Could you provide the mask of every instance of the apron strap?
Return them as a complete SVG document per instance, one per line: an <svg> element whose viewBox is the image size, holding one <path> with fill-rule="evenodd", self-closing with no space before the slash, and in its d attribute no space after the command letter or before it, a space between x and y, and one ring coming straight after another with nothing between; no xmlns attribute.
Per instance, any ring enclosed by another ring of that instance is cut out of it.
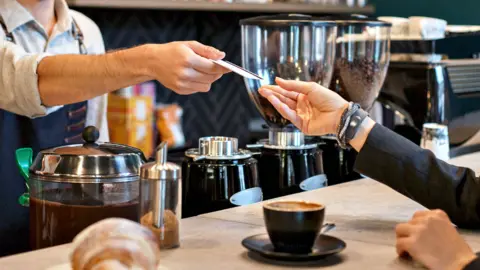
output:
<svg viewBox="0 0 480 270"><path fill-rule="evenodd" d="M74 38L74 39L78 41L79 45L79 53L84 55L89 53L88 52L87 49L84 43L84 36L79 26L73 17L72 15L72 35Z"/></svg>
<svg viewBox="0 0 480 270"><path fill-rule="evenodd" d="M6 37L6 40L10 42L15 43L13 35L13 33L9 32L8 31L6 26L1 17L0 19L0 25L5 33Z"/></svg>

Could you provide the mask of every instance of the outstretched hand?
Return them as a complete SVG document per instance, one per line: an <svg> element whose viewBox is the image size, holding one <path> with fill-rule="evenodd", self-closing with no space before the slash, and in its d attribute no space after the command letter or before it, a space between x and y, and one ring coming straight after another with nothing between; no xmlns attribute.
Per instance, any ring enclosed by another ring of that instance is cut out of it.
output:
<svg viewBox="0 0 480 270"><path fill-rule="evenodd" d="M225 53L214 48L195 41L182 41L156 45L152 45L149 52L152 57L153 68L151 69L154 77L165 86L179 94L183 95L192 94L198 92L209 92L212 83L221 78L223 74L230 72L228 69L222 67L210 60L219 60L225 57Z"/></svg>
<svg viewBox="0 0 480 270"><path fill-rule="evenodd" d="M336 93L314 82L306 82L287 80L276 78L277 85L263 86L258 92L268 100L282 116L287 119L304 133L308 135L314 135L318 136L328 134L335 134L343 112L348 106L348 102L341 97Z"/></svg>

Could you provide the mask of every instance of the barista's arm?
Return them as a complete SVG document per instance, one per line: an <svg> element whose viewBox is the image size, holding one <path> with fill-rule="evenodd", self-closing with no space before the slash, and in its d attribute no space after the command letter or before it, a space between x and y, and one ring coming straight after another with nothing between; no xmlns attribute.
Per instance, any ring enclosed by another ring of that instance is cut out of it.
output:
<svg viewBox="0 0 480 270"><path fill-rule="evenodd" d="M470 169L454 166L435 158L434 154L430 150L425 150L387 128L374 122L371 118L366 118L354 139L350 141L351 146L359 152L355 166L356 171L383 183L430 209L443 209L455 224L462 227L478 227L480 223L480 209L479 205L480 199L480 186L479 179L475 177L475 173Z"/></svg>
<svg viewBox="0 0 480 270"><path fill-rule="evenodd" d="M38 65L37 71L38 77L38 89L42 103L46 106L51 106L69 104L87 100L130 85L134 85L149 80L155 79L147 64L149 61L149 53L146 47L141 46L130 49L99 55L58 55L44 58Z"/></svg>
<svg viewBox="0 0 480 270"><path fill-rule="evenodd" d="M193 41L175 42L163 44L150 44L100 55L93 56L69 55L46 57L39 63L37 71L39 80L39 91L43 104L50 106L73 103L90 99L127 86L137 84L149 80L158 80L166 87L180 94L191 94L197 92L207 92L213 82L221 77L227 70L208 59L222 59L226 55L214 48ZM66 93L65 89L69 89L70 93Z"/></svg>
<svg viewBox="0 0 480 270"><path fill-rule="evenodd" d="M4 40L0 36L0 108L14 113L31 117L45 116L53 106L69 104L88 100L126 86L137 84L149 80L158 80L166 87L180 94L188 94L208 91L212 83L228 71L208 59L219 59L225 56L223 52L196 42L175 42L164 44L145 45L133 48L100 55L54 55L29 53L19 46Z"/></svg>

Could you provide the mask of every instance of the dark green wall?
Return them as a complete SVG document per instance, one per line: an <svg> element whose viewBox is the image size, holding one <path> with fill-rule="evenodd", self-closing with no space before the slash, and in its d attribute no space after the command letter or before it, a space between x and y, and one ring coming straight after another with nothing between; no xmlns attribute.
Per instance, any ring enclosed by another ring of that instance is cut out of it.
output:
<svg viewBox="0 0 480 270"><path fill-rule="evenodd" d="M368 2L376 5L376 16L398 16L402 17L417 16L426 16L440 18L447 20L451 24L473 24L480 25L480 0L371 0Z"/></svg>

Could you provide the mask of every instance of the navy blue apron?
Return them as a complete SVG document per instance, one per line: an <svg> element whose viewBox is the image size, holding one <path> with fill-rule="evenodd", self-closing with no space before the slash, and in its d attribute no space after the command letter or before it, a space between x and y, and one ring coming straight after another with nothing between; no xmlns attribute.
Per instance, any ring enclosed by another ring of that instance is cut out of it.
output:
<svg viewBox="0 0 480 270"><path fill-rule="evenodd" d="M32 119L0 109L0 257L30 250L29 239L29 208L21 206L18 202L18 197L26 191L25 183L16 165L15 152L17 148L28 147L33 149L35 157L40 150L62 145L82 142L81 133L85 125L87 106L87 101L65 106L55 112L43 117ZM83 41L83 35L77 24L73 21L72 34L79 44L80 54L87 54ZM0 19L0 23L7 35L7 40L14 42L12 33L8 33L6 27Z"/></svg>

